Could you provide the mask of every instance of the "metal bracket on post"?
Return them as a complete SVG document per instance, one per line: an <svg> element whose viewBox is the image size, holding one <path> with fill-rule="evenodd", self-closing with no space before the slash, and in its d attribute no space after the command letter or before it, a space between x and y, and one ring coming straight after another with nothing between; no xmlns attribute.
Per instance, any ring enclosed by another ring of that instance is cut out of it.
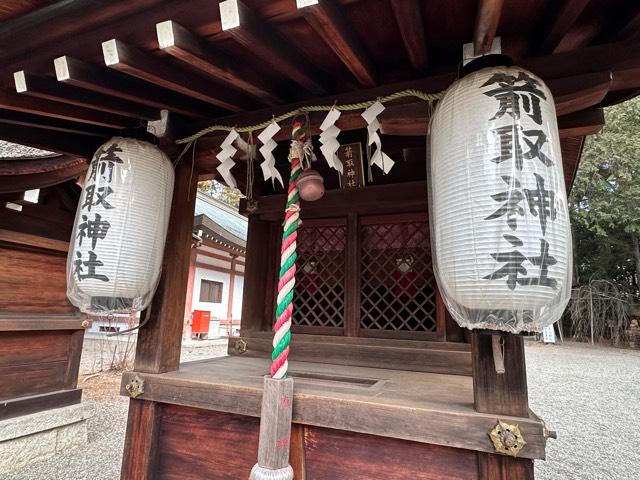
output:
<svg viewBox="0 0 640 480"><path fill-rule="evenodd" d="M494 362L495 369L497 374L505 374L504 349L504 337L500 335L492 335L492 350Z"/></svg>

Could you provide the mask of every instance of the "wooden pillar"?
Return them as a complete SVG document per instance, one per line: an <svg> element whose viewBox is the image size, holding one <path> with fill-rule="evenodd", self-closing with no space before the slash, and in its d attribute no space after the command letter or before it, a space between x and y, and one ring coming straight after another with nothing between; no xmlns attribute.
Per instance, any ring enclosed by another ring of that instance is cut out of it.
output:
<svg viewBox="0 0 640 480"><path fill-rule="evenodd" d="M193 292L195 277L197 254L197 245L192 244L190 253L189 268L187 289L183 325L183 336L186 340L191 338L191 326L193 302Z"/></svg>
<svg viewBox="0 0 640 480"><path fill-rule="evenodd" d="M345 304L344 308L345 330L345 336L354 337L358 337L360 328L360 297L361 293L360 284L360 254L359 223L357 214L349 213L347 220L347 239L345 261Z"/></svg>
<svg viewBox="0 0 640 480"><path fill-rule="evenodd" d="M198 172L193 171L190 163L183 160L176 168L176 178L169 227L165 246L161 279L150 308L151 319L139 330L134 371L150 373L160 373L177 370L179 365L183 322L190 263L193 218L195 203ZM131 399L129 407L129 413L121 474L121 480L151 480L155 477L156 451L161 405L154 402Z"/></svg>
<svg viewBox="0 0 640 480"><path fill-rule="evenodd" d="M227 318L228 323L229 327L229 337L234 336L232 335L233 313L233 301L236 267L237 255L231 255L230 276L230 281L228 293Z"/></svg>
<svg viewBox="0 0 640 480"><path fill-rule="evenodd" d="M160 373L177 370L179 365L183 321L189 273L189 265L191 253L192 229L196 195L197 173L193 171L190 163L183 160L176 168L176 176L172 207L164 254L162 276L151 306L151 320L139 330L134 371L149 373Z"/></svg>
<svg viewBox="0 0 640 480"><path fill-rule="evenodd" d="M251 331L269 330L272 312L266 313L271 304L268 295L275 291L273 287L273 280L270 276L270 262L273 262L270 238L270 227L269 222L261 220L257 215L250 215L248 223L248 229L244 278L242 313L242 330Z"/></svg>
<svg viewBox="0 0 640 480"><path fill-rule="evenodd" d="M504 351L505 373L499 375L496 371L493 356L491 335L473 332L471 336L472 352L472 363L475 409L479 412L496 414L496 418L502 415L506 416L529 417L528 397L523 337L511 335L504 336ZM533 460L523 459L491 454L478 453L479 463L479 479L484 480L533 480Z"/></svg>

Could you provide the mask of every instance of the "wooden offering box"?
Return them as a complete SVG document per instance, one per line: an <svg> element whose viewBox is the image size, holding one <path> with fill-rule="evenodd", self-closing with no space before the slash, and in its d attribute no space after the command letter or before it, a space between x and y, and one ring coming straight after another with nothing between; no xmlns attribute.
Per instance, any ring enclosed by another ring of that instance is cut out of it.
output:
<svg viewBox="0 0 640 480"><path fill-rule="evenodd" d="M432 273L425 182L411 182L397 185L372 186L362 189L329 191L321 201L302 204L303 225L298 236L298 266L290 372L295 381L290 462L298 479L465 479L532 478L533 459L545 458L545 424L528 410L522 339L514 336L506 341L507 373L497 376L493 363L490 335L465 335L446 312ZM165 373L130 372L124 376L122 393L141 383L144 391L131 405L128 446L125 450L124 478L135 478L141 436L149 437L141 422L152 413L154 436L147 441L154 450L154 479L246 479L257 458L262 379L269 369L282 217L283 195L261 197L258 210L250 214L241 337L230 339L228 357L182 364L178 370ZM489 434L499 421L518 426L527 444L517 458L497 455Z"/></svg>

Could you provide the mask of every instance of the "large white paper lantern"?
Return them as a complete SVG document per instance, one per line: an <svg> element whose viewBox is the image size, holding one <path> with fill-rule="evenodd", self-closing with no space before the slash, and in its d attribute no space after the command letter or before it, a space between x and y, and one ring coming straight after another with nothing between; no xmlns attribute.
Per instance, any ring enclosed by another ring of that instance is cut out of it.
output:
<svg viewBox="0 0 640 480"><path fill-rule="evenodd" d="M542 80L526 70L515 67L490 67L468 74L449 88L435 110L429 129L429 189L433 259L436 276L447 307L457 322L464 327L507 331L515 333L522 331L539 331L560 318L570 297L572 262L572 245L556 113L552 95Z"/></svg>
<svg viewBox="0 0 640 480"><path fill-rule="evenodd" d="M168 157L152 144L132 139L115 137L102 145L94 155L87 174L78 206L67 263L67 296L73 304L85 313L99 314L140 311L148 306L159 280L174 185L174 169Z"/></svg>

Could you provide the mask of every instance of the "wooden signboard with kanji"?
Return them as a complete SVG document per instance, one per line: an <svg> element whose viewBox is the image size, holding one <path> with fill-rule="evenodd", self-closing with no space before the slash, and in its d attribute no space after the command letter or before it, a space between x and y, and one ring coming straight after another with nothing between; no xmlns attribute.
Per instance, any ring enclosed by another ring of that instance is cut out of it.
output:
<svg viewBox="0 0 640 480"><path fill-rule="evenodd" d="M337 152L337 156L343 165L343 172L340 176L340 180L341 188L345 189L350 188L363 188L365 185L363 164L362 157L362 147L360 143L353 143L340 146Z"/></svg>

